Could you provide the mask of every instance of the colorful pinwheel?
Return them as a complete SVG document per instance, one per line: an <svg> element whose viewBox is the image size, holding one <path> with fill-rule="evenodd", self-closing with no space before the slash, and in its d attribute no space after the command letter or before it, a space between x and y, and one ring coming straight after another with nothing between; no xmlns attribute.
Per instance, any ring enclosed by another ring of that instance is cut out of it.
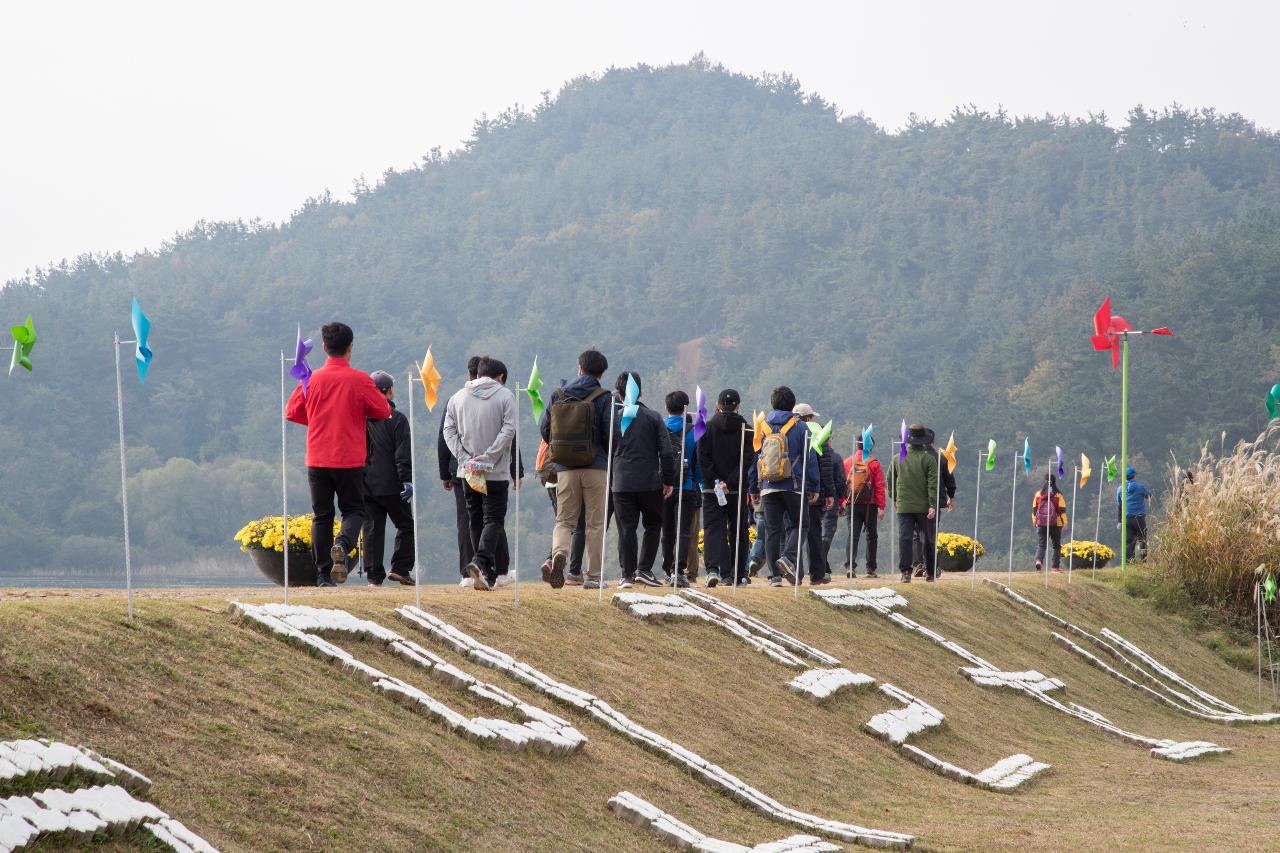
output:
<svg viewBox="0 0 1280 853"><path fill-rule="evenodd" d="M1088 456L1082 453L1080 457L1081 465L1079 476L1079 486L1082 490L1092 475L1091 463Z"/></svg>
<svg viewBox="0 0 1280 853"><path fill-rule="evenodd" d="M306 396L310 378L313 372L306 359L313 348L313 339L301 339L300 325L298 325L294 362L289 371L290 375L301 383L303 396Z"/></svg>
<svg viewBox="0 0 1280 853"><path fill-rule="evenodd" d="M1029 479L1032 467L1031 445L1030 445L1029 437L1024 440L1023 462L1024 466L1025 476Z"/></svg>
<svg viewBox="0 0 1280 853"><path fill-rule="evenodd" d="M868 459L875 445L873 430L874 424L869 424L862 432L862 451L864 459Z"/></svg>
<svg viewBox="0 0 1280 853"><path fill-rule="evenodd" d="M431 348L429 345L424 358L419 368L420 379L424 387L424 401L429 411L433 410L438 400L438 390L441 380L441 376L435 365Z"/></svg>
<svg viewBox="0 0 1280 853"><path fill-rule="evenodd" d="M145 383L146 376L154 354L148 345L150 326L150 321L142 311L136 297L132 300L131 320L135 335L135 358L141 383Z"/></svg>
<svg viewBox="0 0 1280 853"><path fill-rule="evenodd" d="M811 436L811 447L817 455L821 455L826 442L830 437L833 427L833 421L829 420L825 426L820 426L815 422L809 422L807 423Z"/></svg>
<svg viewBox="0 0 1280 853"><path fill-rule="evenodd" d="M621 434L625 433L639 412L638 400L640 393L639 385L635 381L634 376L628 373L625 390L623 410L620 422Z"/></svg>
<svg viewBox="0 0 1280 853"><path fill-rule="evenodd" d="M941 456L946 459L949 472L953 473L957 465L957 457L956 459L957 447L954 438L954 430L950 435L947 445L941 452Z"/></svg>
<svg viewBox="0 0 1280 853"><path fill-rule="evenodd" d="M1111 300L1108 296L1094 315L1094 335L1090 338L1095 351L1112 351L1113 371L1118 369L1121 356L1121 335L1134 330L1125 318L1111 313Z"/></svg>
<svg viewBox="0 0 1280 853"><path fill-rule="evenodd" d="M1063 454L1062 448L1059 446L1055 446L1057 466L1057 477L1060 479L1065 476L1065 472Z"/></svg>
<svg viewBox="0 0 1280 853"><path fill-rule="evenodd" d="M1280 417L1280 383L1278 383L1269 390L1266 400L1266 407L1271 420Z"/></svg>
<svg viewBox="0 0 1280 853"><path fill-rule="evenodd" d="M987 471L994 471L997 463L996 454L997 443L994 439L990 439L988 445L985 467Z"/></svg>
<svg viewBox="0 0 1280 853"><path fill-rule="evenodd" d="M699 385L695 390L696 412L692 430L696 442L701 440L707 429L707 414L706 399L703 391Z"/></svg>
<svg viewBox="0 0 1280 853"><path fill-rule="evenodd" d="M30 373L34 369L30 357L37 339L32 316L28 315L24 324L12 326L11 331L14 344L9 371L11 377L15 366L21 366Z"/></svg>
<svg viewBox="0 0 1280 853"><path fill-rule="evenodd" d="M899 462L905 462L907 457L907 442L909 435L907 425L904 418L901 424L900 435L900 439Z"/></svg>
<svg viewBox="0 0 1280 853"><path fill-rule="evenodd" d="M525 391L530 400L535 424L540 422L545 406L540 394L540 389L543 385L535 356L530 376Z"/></svg>

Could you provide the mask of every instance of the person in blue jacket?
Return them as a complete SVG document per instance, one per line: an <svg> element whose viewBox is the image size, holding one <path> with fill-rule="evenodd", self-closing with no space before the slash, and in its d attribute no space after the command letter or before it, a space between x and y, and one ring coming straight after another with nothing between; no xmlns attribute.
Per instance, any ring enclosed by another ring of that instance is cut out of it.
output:
<svg viewBox="0 0 1280 853"><path fill-rule="evenodd" d="M683 466L679 473L679 491L672 490L664 500L661 545L662 567L673 587L688 587L688 559L692 531L695 524L695 512L701 505L702 470L699 462L696 440L686 414L690 399L685 391L677 390L666 395L665 404L668 415L665 420L677 466L681 463L681 434L684 436Z"/></svg>
<svg viewBox="0 0 1280 853"><path fill-rule="evenodd" d="M763 505L766 531L766 563L771 569L771 586L781 586L784 579L794 585L802 579L797 576L796 561L802 502L816 505L821 493L818 458L806 442L808 430L793 413L796 403L795 393L787 386L780 386L771 393L771 410L766 416L767 433L763 442L770 441L768 433L783 433L791 476L776 480L761 479L766 450L763 444L748 473L748 498L755 505Z"/></svg>
<svg viewBox="0 0 1280 853"><path fill-rule="evenodd" d="M1136 470L1129 466L1126 470L1126 485L1117 488L1116 498L1117 502L1118 523L1123 522L1127 527L1126 550L1126 559L1130 560L1134 559L1135 549L1139 539L1145 544L1147 540L1146 510L1148 501L1153 499L1153 493L1146 485L1135 480Z"/></svg>

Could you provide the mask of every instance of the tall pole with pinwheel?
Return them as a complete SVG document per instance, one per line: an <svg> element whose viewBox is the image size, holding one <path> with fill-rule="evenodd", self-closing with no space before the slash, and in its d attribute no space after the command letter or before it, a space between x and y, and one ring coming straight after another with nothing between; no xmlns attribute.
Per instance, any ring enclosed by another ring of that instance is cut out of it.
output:
<svg viewBox="0 0 1280 853"><path fill-rule="evenodd" d="M1129 336L1147 334L1172 337L1174 333L1167 327L1159 327L1148 332L1136 331L1123 316L1111 314L1111 300L1108 296L1094 315L1094 335L1090 338L1095 351L1111 351L1114 372L1119 368L1121 375L1121 451L1120 468L1127 478L1122 482L1120 502L1122 513L1127 503L1128 476L1128 384ZM1122 573L1127 573L1127 547L1128 525L1122 514L1120 552Z"/></svg>

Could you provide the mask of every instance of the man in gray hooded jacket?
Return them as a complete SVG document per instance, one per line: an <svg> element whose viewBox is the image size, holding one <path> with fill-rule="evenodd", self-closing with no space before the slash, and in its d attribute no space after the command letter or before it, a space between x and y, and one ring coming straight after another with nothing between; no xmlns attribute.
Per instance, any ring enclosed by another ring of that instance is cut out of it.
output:
<svg viewBox="0 0 1280 853"><path fill-rule="evenodd" d="M508 494L517 412L514 393L505 387L508 368L498 359L486 358L478 366L478 378L470 381L449 399L446 409L443 430L445 442L459 464L459 474L463 476L483 472L486 490L480 491L463 482L474 556L466 568L475 589L486 591L493 589L497 576L506 574L510 567L502 559ZM518 478L513 487L519 488Z"/></svg>

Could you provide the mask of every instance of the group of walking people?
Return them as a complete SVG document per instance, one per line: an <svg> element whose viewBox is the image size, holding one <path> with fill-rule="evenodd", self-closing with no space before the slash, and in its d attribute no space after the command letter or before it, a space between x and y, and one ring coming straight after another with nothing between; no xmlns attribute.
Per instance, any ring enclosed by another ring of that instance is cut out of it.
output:
<svg viewBox="0 0 1280 853"><path fill-rule="evenodd" d="M609 389L602 384L610 364L602 352L590 348L578 356L578 375L553 391L538 424L540 440L535 469L555 514L550 550L540 569L550 587L602 588L606 527L616 523L620 587L689 586L705 563L707 586L748 584L764 570L771 585L831 582L831 550L841 518L847 519L849 540L844 576L858 578L857 552L865 537L865 577L878 578L879 527L892 500L898 518L898 570L903 581L936 579L936 537L939 515L955 508L956 484L953 471L935 445L935 433L919 422L908 426L903 452L885 470L860 435L848 460L826 442L813 442L810 425L819 414L785 385L772 390L769 410L750 424L741 413L741 395L731 387L718 392L713 416L696 424L685 390L666 393L660 413L646 405L640 373L622 370ZM350 367L353 332L340 322L321 329L328 361L293 392L285 412L288 420L308 426L307 462L313 509L313 548L321 587L344 582L359 546L367 582L413 584L412 464L407 418L395 409L394 380L382 370L367 375ZM472 356L467 363L468 381L447 402L439 427L437 449L440 482L455 496L459 583L485 592L511 583L511 553L505 527L511 493L521 487L526 472L516 442L519 407L503 361L489 356ZM1032 520L1038 531L1037 569L1043 569L1049 544L1053 546L1053 570L1060 570L1061 530L1067 525L1065 501L1051 473L1032 500ZM1128 470L1128 491L1116 497L1132 531L1145 537L1145 501L1151 494ZM397 529L389 573L382 564L387 520ZM342 516L340 530L334 537L334 499Z"/></svg>

